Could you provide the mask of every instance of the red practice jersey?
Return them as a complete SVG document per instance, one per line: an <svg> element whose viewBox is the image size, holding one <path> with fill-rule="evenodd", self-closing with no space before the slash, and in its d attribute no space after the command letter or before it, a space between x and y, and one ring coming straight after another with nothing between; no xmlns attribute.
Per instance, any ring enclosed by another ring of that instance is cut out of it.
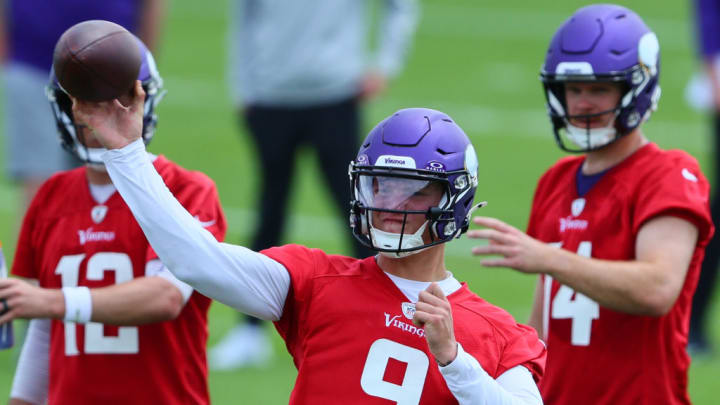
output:
<svg viewBox="0 0 720 405"><path fill-rule="evenodd" d="M321 251L296 245L289 245L262 252L283 264L289 270L292 286L285 304L282 318L275 325L283 338L298 370L298 377L290 400L291 404L442 404L457 404L456 400L449 390L428 347L423 330L415 327L411 321L414 309L406 297L377 265L373 257L360 260L342 256L328 255ZM533 329L516 323L508 313L486 302L473 293L463 284L461 288L447 297L452 305L455 336L466 352L474 356L493 379L517 365L527 367L537 380L542 373L545 359L545 348Z"/></svg>
<svg viewBox="0 0 720 405"><path fill-rule="evenodd" d="M630 315L599 306L596 302L547 276L542 278L544 289L543 321L548 349L547 369L540 386L546 404L601 404L626 405L651 404L690 404L687 389L687 373L690 362L686 350L691 303L706 245L713 232L709 209L709 186L694 159L682 151L663 151L651 142L610 170L582 197L577 194L576 175L585 157L571 157L560 160L540 179L535 195L527 234L540 240L588 257L609 260L627 261L635 259L635 243L639 230L648 220L662 216L680 217L696 225L699 231L698 240L681 293L669 313L660 317Z"/></svg>
<svg viewBox="0 0 720 405"><path fill-rule="evenodd" d="M49 404L209 404L205 350L207 335L207 316L210 300L194 291L176 320L138 326L114 326L95 323L81 324L53 320L51 325L49 392ZM25 217L12 270L15 275L39 280L40 287L51 288L86 286L92 288L109 286L144 276L147 262L157 257L121 196L116 192L103 204L97 204L91 196L84 167L55 175L44 184L33 201ZM201 173L188 171L160 156L155 161L154 165L170 190L184 207L220 240L225 237L226 223L213 182Z"/></svg>

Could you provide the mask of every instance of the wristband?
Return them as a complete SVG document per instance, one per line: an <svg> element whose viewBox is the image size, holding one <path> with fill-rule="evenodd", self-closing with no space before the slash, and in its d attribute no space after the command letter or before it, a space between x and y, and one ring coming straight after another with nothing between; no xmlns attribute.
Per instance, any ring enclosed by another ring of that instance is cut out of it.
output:
<svg viewBox="0 0 720 405"><path fill-rule="evenodd" d="M63 287L62 290L64 295L65 305L65 315L64 320L70 322L82 323L82 324L90 322L92 311L92 301L90 291L88 287Z"/></svg>

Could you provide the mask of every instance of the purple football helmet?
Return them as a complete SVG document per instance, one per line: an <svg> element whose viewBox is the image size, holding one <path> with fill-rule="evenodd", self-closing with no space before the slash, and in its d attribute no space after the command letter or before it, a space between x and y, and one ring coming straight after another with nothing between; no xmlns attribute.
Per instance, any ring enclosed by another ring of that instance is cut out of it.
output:
<svg viewBox="0 0 720 405"><path fill-rule="evenodd" d="M45 90L52 109L60 136L62 147L79 158L83 162L95 166L103 166L101 155L105 152L105 148L87 148L78 138L79 132L76 127L72 113L72 103L68 95L61 87L53 70L51 70L49 83ZM138 77L146 94L144 105L142 138L147 146L153 136L157 122L156 107L166 92L163 88L163 81L157 69L153 56L140 39L136 39L142 55L142 62L139 72Z"/></svg>
<svg viewBox="0 0 720 405"><path fill-rule="evenodd" d="M622 6L607 4L598 4L581 8L563 23L552 38L540 76L544 87L548 110L557 143L564 150L571 152L586 152L600 149L632 131L648 119L657 106L660 97L659 74L659 44L656 36L636 13ZM594 114L569 116L565 96L565 86L566 82L605 82L616 83L620 86L622 95L618 104L614 109ZM590 128L590 119L609 113L614 113L614 119L607 128ZM584 128L570 124L570 120L588 122Z"/></svg>
<svg viewBox="0 0 720 405"><path fill-rule="evenodd" d="M402 257L458 237L468 229L477 183L477 156L466 134L448 115L431 109L411 108L398 111L378 124L367 136L349 170L352 192L350 225L354 236L364 245L392 257ZM403 219L400 233L385 232L373 226L373 213L389 213ZM418 210L403 203L420 194L431 186L443 192L440 201ZM415 234L405 233L409 215L422 216L426 221ZM384 188L394 195L395 203L385 204L379 202ZM430 241L423 240L424 229L429 229Z"/></svg>

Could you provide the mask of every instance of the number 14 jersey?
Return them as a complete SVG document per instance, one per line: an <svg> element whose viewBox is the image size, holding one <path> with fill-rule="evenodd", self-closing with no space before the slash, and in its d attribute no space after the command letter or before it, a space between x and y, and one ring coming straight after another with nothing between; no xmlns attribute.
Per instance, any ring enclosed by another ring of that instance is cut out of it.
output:
<svg viewBox="0 0 720 405"><path fill-rule="evenodd" d="M543 175L536 190L527 234L540 240L585 256L599 259L625 261L635 260L635 241L639 230L648 220L661 216L675 216L693 223L699 230L698 239L682 290L670 312L660 317L630 315L599 306L595 301L545 276L541 278L544 288L543 323L548 349L547 369L540 386L544 401L555 405L572 404L690 404L687 394L687 375L689 360L686 352L690 307L706 245L713 231L708 202L709 187L695 160L682 151L663 151L651 142L611 169L582 197L576 193L576 175L585 157L563 158Z"/></svg>

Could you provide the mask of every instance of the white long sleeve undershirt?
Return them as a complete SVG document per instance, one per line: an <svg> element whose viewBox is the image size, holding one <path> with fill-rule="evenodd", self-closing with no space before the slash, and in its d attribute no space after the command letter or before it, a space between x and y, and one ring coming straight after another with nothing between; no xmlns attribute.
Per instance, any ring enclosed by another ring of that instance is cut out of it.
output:
<svg viewBox="0 0 720 405"><path fill-rule="evenodd" d="M290 276L285 267L271 258L243 247L219 242L190 215L172 195L151 163L142 141L138 140L123 148L106 152L103 157L109 174L114 184L131 210L160 259L177 278L193 287L199 292L245 313L267 320L275 321L280 319L285 301L290 288ZM530 372L525 367L517 366L503 374L496 380L489 376L472 356L464 352L459 344L458 356L451 364L440 369L451 391L461 404L474 404L531 405L542 404L538 390Z"/></svg>
<svg viewBox="0 0 720 405"><path fill-rule="evenodd" d="M49 355L51 319L32 319L29 323L27 332L16 370L11 391L10 397L20 399L35 404L44 404L48 398L49 375Z"/></svg>

